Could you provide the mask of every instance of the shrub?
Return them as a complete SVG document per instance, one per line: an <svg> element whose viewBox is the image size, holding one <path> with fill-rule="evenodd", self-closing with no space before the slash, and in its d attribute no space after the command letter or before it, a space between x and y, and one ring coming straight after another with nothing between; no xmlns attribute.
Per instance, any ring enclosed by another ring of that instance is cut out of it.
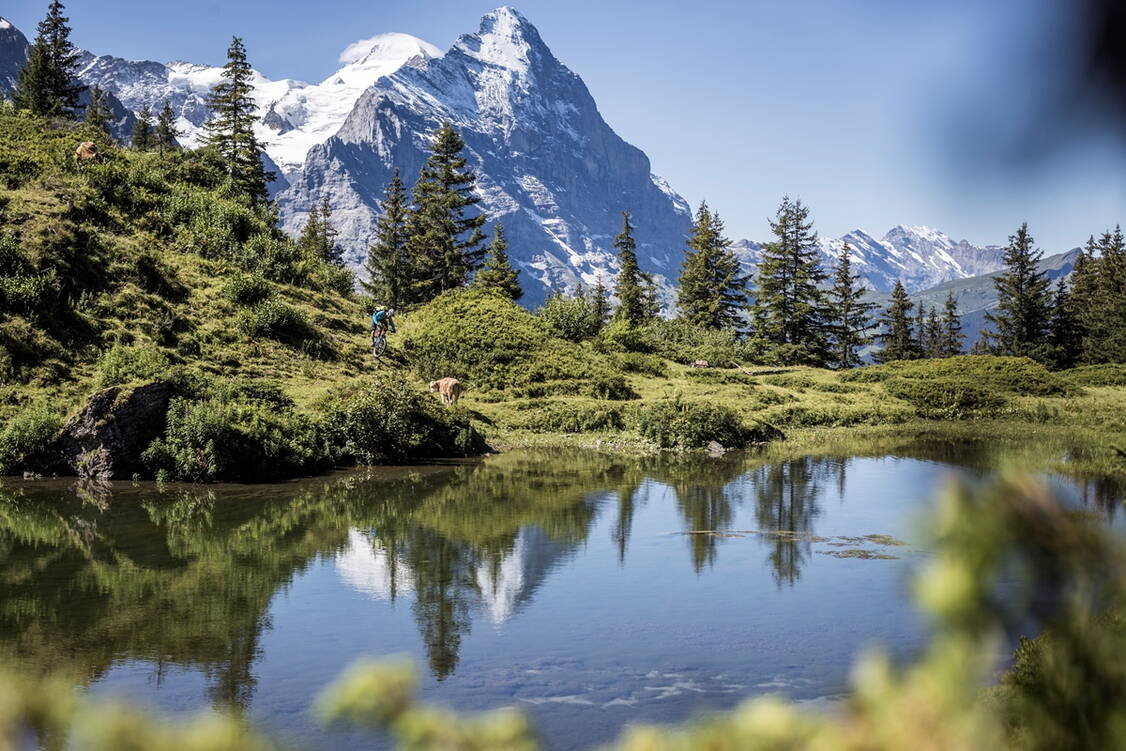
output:
<svg viewBox="0 0 1126 751"><path fill-rule="evenodd" d="M1126 364L1099 364L1082 366L1060 372L1057 374L1070 383L1079 386L1126 386Z"/></svg>
<svg viewBox="0 0 1126 751"><path fill-rule="evenodd" d="M904 423L914 415L912 410L904 408L882 407L856 407L843 405L810 406L798 404L794 404L770 411L765 417L769 423L783 426L806 427L844 427L856 425L878 425Z"/></svg>
<svg viewBox="0 0 1126 751"><path fill-rule="evenodd" d="M592 306L585 296L578 295L570 297L560 294L556 294L549 297L541 307L536 311L536 315L553 334L573 342L578 342L594 337L602 327L602 322L595 316Z"/></svg>
<svg viewBox="0 0 1126 751"><path fill-rule="evenodd" d="M695 326L678 319L672 320L659 319L648 324L642 331L646 350L654 352L667 359L687 365L701 358L715 365L729 366L732 361L762 361L762 354L755 342L741 339L736 332L729 330L718 330Z"/></svg>
<svg viewBox="0 0 1126 751"><path fill-rule="evenodd" d="M611 361L617 368L626 373L634 373L662 378L666 378L668 374L667 363L658 356L634 352L622 352L612 356Z"/></svg>
<svg viewBox="0 0 1126 751"><path fill-rule="evenodd" d="M142 347L115 345L101 355L96 365L95 388L100 389L136 381L150 380L166 373L170 366L170 361L160 350L152 346Z"/></svg>
<svg viewBox="0 0 1126 751"><path fill-rule="evenodd" d="M625 426L621 407L563 402L549 404L539 409L525 411L526 416L516 426L538 432L559 432L570 433L615 430L622 430Z"/></svg>
<svg viewBox="0 0 1126 751"><path fill-rule="evenodd" d="M454 375L483 391L506 389L525 394L584 393L607 398L629 398L633 395L624 379L605 358L585 347L554 337L541 320L516 305L510 298L491 290L468 288L446 292L404 320L402 328L403 350L416 373L425 380Z"/></svg>
<svg viewBox="0 0 1126 751"><path fill-rule="evenodd" d="M323 272L325 289L333 291L347 298L352 297L355 291L356 281L356 274L350 269L325 263Z"/></svg>
<svg viewBox="0 0 1126 751"><path fill-rule="evenodd" d="M24 471L47 471L54 462L52 451L62 426L60 417L44 404L37 404L25 408L6 421L0 431L0 475L9 475Z"/></svg>
<svg viewBox="0 0 1126 751"><path fill-rule="evenodd" d="M277 297L270 297L262 302L240 313L238 320L238 327L243 333L252 338L264 337L277 339L281 341L299 341L309 337L309 325L302 313Z"/></svg>
<svg viewBox="0 0 1126 751"><path fill-rule="evenodd" d="M164 437L152 443L141 458L158 477L194 481L235 480L267 480L310 473L326 466L330 459L318 425L307 417L270 403L244 397L230 398L221 395L196 401L183 398L173 399L168 412Z"/></svg>
<svg viewBox="0 0 1126 751"><path fill-rule="evenodd" d="M484 447L482 440L465 417L456 411L442 408L433 397L399 376L385 375L358 386L334 393L320 405L324 418L325 429L337 461L356 461L367 464L479 453Z"/></svg>
<svg viewBox="0 0 1126 751"><path fill-rule="evenodd" d="M308 256L292 239L270 232L260 232L249 239L238 255L239 262L242 267L273 281L294 284L306 284L321 262Z"/></svg>
<svg viewBox="0 0 1126 751"><path fill-rule="evenodd" d="M1008 404L1004 397L993 390L966 379L954 378L938 378L914 380L902 378L893 378L884 382L883 387L890 395L908 402L913 406L919 416L931 419L962 419L978 416L993 416Z"/></svg>
<svg viewBox="0 0 1126 751"><path fill-rule="evenodd" d="M985 355L963 355L948 358L905 361L897 361L862 369L852 373L866 373L865 379L878 379L877 373L885 374L884 378L896 377L902 379L923 380L928 379L961 380L1004 393L1039 396L1061 396L1075 393L1075 387L1057 374L1051 373L1042 365L1028 358L1008 357ZM842 376L841 381L862 380L858 377L846 378Z"/></svg>
<svg viewBox="0 0 1126 751"><path fill-rule="evenodd" d="M636 410L633 415L633 426L644 437L652 441L662 448L695 449L707 446L712 440L728 448L742 448L755 439L761 440L769 437L765 428L748 429L733 410L720 405L684 402L680 400L670 400Z"/></svg>
<svg viewBox="0 0 1126 751"><path fill-rule="evenodd" d="M262 276L253 274L237 274L229 279L224 285L222 291L223 296L240 306L251 306L263 302L272 294L272 284Z"/></svg>
<svg viewBox="0 0 1126 751"><path fill-rule="evenodd" d="M615 318L604 327L600 334L597 345L601 351L610 352L622 352L645 353L653 351L645 329L632 326L622 319Z"/></svg>

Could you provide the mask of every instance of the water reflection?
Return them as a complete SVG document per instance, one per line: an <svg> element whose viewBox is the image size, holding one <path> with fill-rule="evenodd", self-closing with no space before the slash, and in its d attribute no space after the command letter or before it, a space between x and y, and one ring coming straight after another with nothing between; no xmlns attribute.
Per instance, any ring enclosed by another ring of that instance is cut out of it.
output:
<svg viewBox="0 0 1126 751"><path fill-rule="evenodd" d="M621 460L606 456L510 454L478 463L342 476L281 486L163 489L119 485L93 493L60 483L12 483L0 488L0 656L30 671L68 670L81 682L94 682L118 663L143 661L158 684L173 666L200 672L213 705L245 710L256 691L255 664L260 660L272 599L318 561L332 561L342 582L366 596L409 605L433 675L441 681L455 672L464 641L477 620L502 626L533 601L546 580L588 545L599 518L604 517L619 568L627 563L640 511L667 502L682 521L691 569L700 577L716 566L725 537L741 514L752 514L767 565L777 586L795 587L809 563L825 495L835 491L843 501L848 460L805 457L768 463L751 456L681 460ZM1081 500L1112 510L1120 504L1121 488L1108 481L1076 483Z"/></svg>

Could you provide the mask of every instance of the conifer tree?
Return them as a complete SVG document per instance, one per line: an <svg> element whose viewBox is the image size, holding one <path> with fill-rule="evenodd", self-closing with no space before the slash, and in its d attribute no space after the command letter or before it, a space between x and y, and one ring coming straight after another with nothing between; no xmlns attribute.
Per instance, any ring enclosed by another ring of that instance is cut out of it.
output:
<svg viewBox="0 0 1126 751"><path fill-rule="evenodd" d="M86 87L77 82L75 77L81 53L70 41L69 19L63 15L64 5L58 0L52 0L45 18L38 25L36 38L30 49L27 63L20 70L14 98L17 106L29 110L37 115L51 117L57 116L74 117L75 111L81 108L79 98Z"/></svg>
<svg viewBox="0 0 1126 751"><path fill-rule="evenodd" d="M139 151L149 151L154 147L156 142L151 110L148 105L144 105L137 114L137 118L131 136L131 144L133 148Z"/></svg>
<svg viewBox="0 0 1126 751"><path fill-rule="evenodd" d="M1034 241L1025 222L1010 239L1004 255L1005 271L992 280L999 296L995 312L986 312L986 320L995 329L983 331L993 354L1030 357L1042 361L1049 355L1047 338L1051 299L1049 278L1037 267L1043 253L1034 248Z"/></svg>
<svg viewBox="0 0 1126 751"><path fill-rule="evenodd" d="M739 261L730 248L730 240L723 236L723 223L717 214L709 210L706 203L702 202L696 215L680 275L678 301L681 316L691 324L711 329L732 329L738 326L747 307L748 297L746 286L749 278L741 273Z"/></svg>
<svg viewBox="0 0 1126 751"><path fill-rule="evenodd" d="M636 326L646 323L653 315L652 285L649 277L640 268L636 253L636 242L634 238L629 212L623 212L622 230L612 241L618 253L620 270L616 282L615 293L620 303L615 316L631 326Z"/></svg>
<svg viewBox="0 0 1126 751"><path fill-rule="evenodd" d="M407 194L398 169L396 167L381 204L382 212L376 223L375 241L369 248L365 265L368 281L361 282L362 287L378 303L394 309L412 301L411 295L414 278L407 249L409 208Z"/></svg>
<svg viewBox="0 0 1126 751"><path fill-rule="evenodd" d="M1098 280L1096 291L1096 316L1097 351L1092 353L1096 362L1126 362L1126 242L1120 227L1116 227L1113 233L1107 232L1099 239Z"/></svg>
<svg viewBox="0 0 1126 751"><path fill-rule="evenodd" d="M328 199L324 198L320 203L316 203L310 208L305 226L297 242L298 247L307 255L334 266L343 266L342 254L335 241L339 234L331 222L331 209Z"/></svg>
<svg viewBox="0 0 1126 751"><path fill-rule="evenodd" d="M465 285L474 271L480 266L485 255L483 227L488 215L475 210L480 200L475 193L476 175L465 168L468 162L462 154L466 144L447 120L438 130L430 154L414 188L414 210L410 213L408 249L416 276L412 296L415 301L425 302L447 290Z"/></svg>
<svg viewBox="0 0 1126 751"><path fill-rule="evenodd" d="M489 246L488 256L482 268L475 273L472 284L477 287L489 289L496 289L514 301L519 300L523 295L523 291L518 281L519 273L511 264L507 251L508 245L504 232L503 225L498 221L494 227L494 237Z"/></svg>
<svg viewBox="0 0 1126 751"><path fill-rule="evenodd" d="M929 345L927 341L926 314L925 307L920 300L916 308L916 314L913 326L913 333L915 340L918 357L923 358L928 356Z"/></svg>
<svg viewBox="0 0 1126 751"><path fill-rule="evenodd" d="M591 305L591 316L596 322L598 328L600 329L604 326L608 319L610 314L610 309L609 294L604 282L603 277L600 272L597 278L595 287L592 292Z"/></svg>
<svg viewBox="0 0 1126 751"><path fill-rule="evenodd" d="M178 146L177 138L181 135L176 125L176 117L169 102L166 101L158 115L154 133L155 144L160 154L176 150Z"/></svg>
<svg viewBox="0 0 1126 751"><path fill-rule="evenodd" d="M100 130L107 138L111 137L109 126L112 115L108 105L108 97L105 91L96 85L91 91L90 104L86 107L85 118L86 123Z"/></svg>
<svg viewBox="0 0 1126 751"><path fill-rule="evenodd" d="M1101 341L1100 332L1102 312L1099 307L1099 271L1098 246L1094 237L1090 236L1085 248L1081 249L1073 267L1071 279L1070 299L1079 335L1082 343L1080 361L1090 363L1097 362Z"/></svg>
<svg viewBox="0 0 1126 751"><path fill-rule="evenodd" d="M1048 365L1054 369L1066 369L1076 365L1082 352L1082 343L1079 327L1065 280L1061 277L1058 281L1052 304L1048 338L1049 346Z"/></svg>
<svg viewBox="0 0 1126 751"><path fill-rule="evenodd" d="M941 357L951 357L961 354L964 338L961 328L961 322L957 307L957 303L952 293L948 293L944 306L941 322L942 331L941 348Z"/></svg>
<svg viewBox="0 0 1126 751"><path fill-rule="evenodd" d="M275 178L273 173L267 172L262 163L263 146L254 133L254 125L258 121L257 106L253 98L253 71L248 61L245 48L241 39L235 36L228 50L228 60L223 69L221 80L212 88L208 101L212 116L205 126L207 133L207 145L215 149L223 159L228 174L236 189L248 196L252 202L265 203L268 199L267 183Z"/></svg>
<svg viewBox="0 0 1126 751"><path fill-rule="evenodd" d="M756 335L771 344L776 358L784 364L824 365L828 359L822 296L818 285L827 278L820 264L817 238L808 210L800 201L785 197L770 225L775 238L764 247L757 277L756 305L759 309L760 328Z"/></svg>
<svg viewBox="0 0 1126 751"><path fill-rule="evenodd" d="M876 362L917 359L919 355L916 340L913 335L911 323L911 313L914 308L901 281L897 281L892 293L892 304L881 317L882 331L877 337L883 346L875 355Z"/></svg>
<svg viewBox="0 0 1126 751"><path fill-rule="evenodd" d="M858 352L874 340L870 332L875 325L872 319L872 312L877 306L873 303L864 301L865 289L860 282L861 274L852 272L849 246L847 242L842 247L832 285L827 296L827 313L830 329L830 364L837 369L853 368L863 364Z"/></svg>
<svg viewBox="0 0 1126 751"><path fill-rule="evenodd" d="M924 356L928 358L940 358L944 356L943 349L943 329L936 307L932 305L926 320L925 329L925 339L926 345L924 351Z"/></svg>

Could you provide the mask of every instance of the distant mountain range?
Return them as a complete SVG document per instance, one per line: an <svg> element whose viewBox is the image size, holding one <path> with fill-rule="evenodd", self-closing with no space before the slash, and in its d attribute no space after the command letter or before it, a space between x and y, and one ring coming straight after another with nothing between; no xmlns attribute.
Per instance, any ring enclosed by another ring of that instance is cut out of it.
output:
<svg viewBox="0 0 1126 751"><path fill-rule="evenodd" d="M664 302L670 308L692 214L688 203L652 171L645 153L622 140L603 119L583 81L554 56L532 24L513 8L503 7L484 15L476 32L461 35L447 52L407 34L385 33L351 44L340 56L341 69L318 84L256 76L254 95L263 118L257 130L279 179L272 187L284 229L298 234L313 203L328 198L348 263L359 268L370 243L382 193L395 166L412 183L427 154L431 134L441 121L450 120L466 140L469 163L477 175L482 208L506 226L514 262L520 267L528 305L538 304L550 289L594 284L600 276L610 283L619 269L611 240L620 228L622 210L632 211L642 266L656 275ZM820 253L830 270L847 241L856 267L873 294L887 293L899 278L912 293L961 280L972 280L1001 268L999 246L978 247L924 226L898 225L878 239L860 229L820 241ZM167 101L174 108L185 145L199 145L208 115L206 97L222 68L186 62L162 63L83 53L79 78L111 93L115 136L125 141L142 106L158 109ZM27 54L27 38L0 18L0 92L11 90ZM762 243L743 239L734 246L745 268L751 271L761 257Z"/></svg>

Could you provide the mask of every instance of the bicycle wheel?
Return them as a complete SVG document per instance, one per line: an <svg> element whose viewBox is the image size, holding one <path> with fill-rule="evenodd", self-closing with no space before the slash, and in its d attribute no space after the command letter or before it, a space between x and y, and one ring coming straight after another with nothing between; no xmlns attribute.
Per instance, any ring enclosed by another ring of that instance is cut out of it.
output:
<svg viewBox="0 0 1126 751"><path fill-rule="evenodd" d="M378 336L373 340L372 347L372 354L377 359L381 357L386 348L386 336Z"/></svg>

